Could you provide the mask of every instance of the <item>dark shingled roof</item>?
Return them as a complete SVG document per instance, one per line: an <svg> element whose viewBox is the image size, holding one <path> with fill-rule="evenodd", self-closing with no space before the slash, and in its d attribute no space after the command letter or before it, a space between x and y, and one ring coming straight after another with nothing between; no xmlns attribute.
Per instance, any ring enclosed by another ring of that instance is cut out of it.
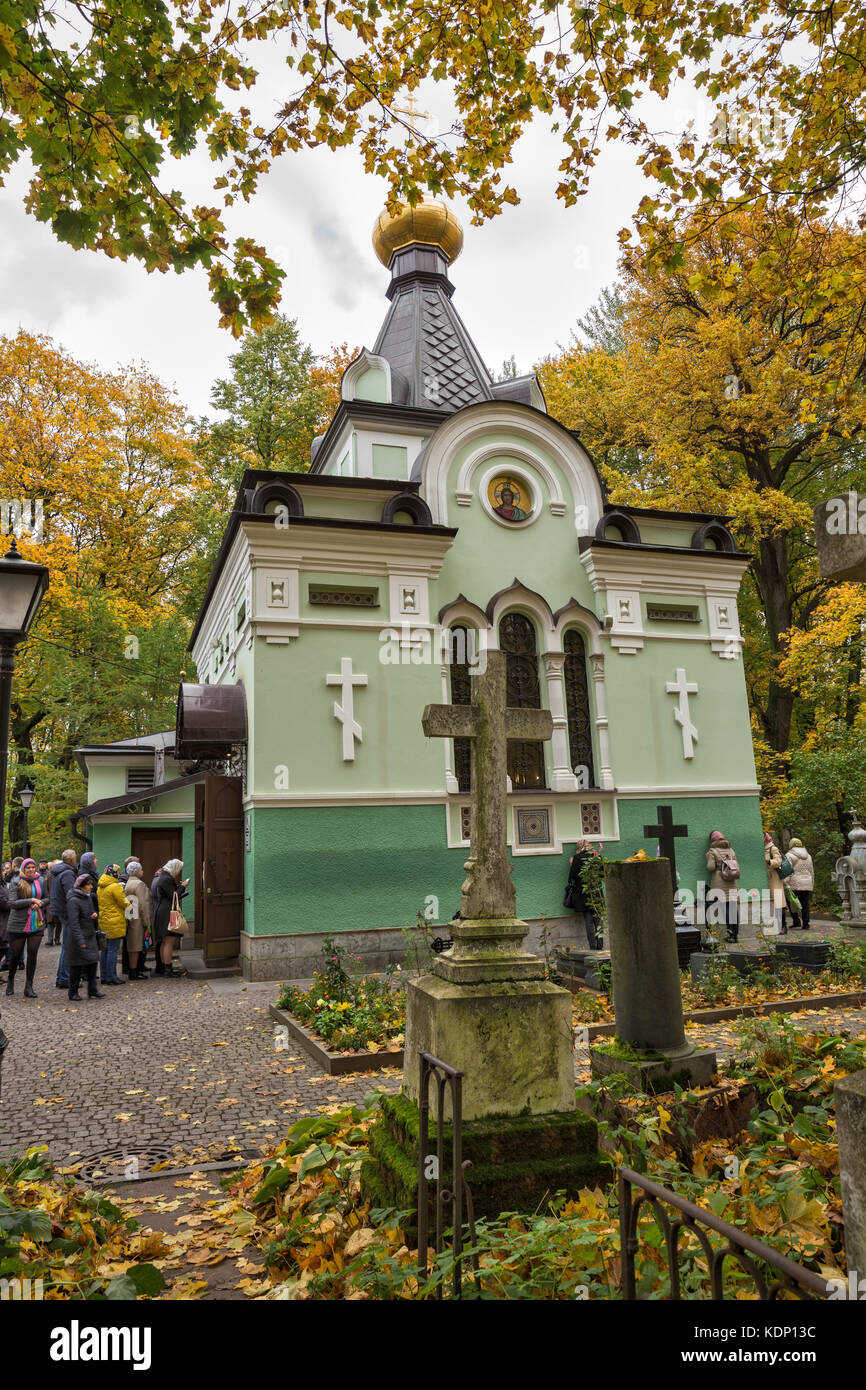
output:
<svg viewBox="0 0 866 1390"><path fill-rule="evenodd" d="M388 359L393 377L406 392L399 404L453 412L471 404L495 399L491 377L450 299L454 289L446 275L447 263L440 251L427 247L412 247L394 259L388 295L392 302L372 351Z"/></svg>

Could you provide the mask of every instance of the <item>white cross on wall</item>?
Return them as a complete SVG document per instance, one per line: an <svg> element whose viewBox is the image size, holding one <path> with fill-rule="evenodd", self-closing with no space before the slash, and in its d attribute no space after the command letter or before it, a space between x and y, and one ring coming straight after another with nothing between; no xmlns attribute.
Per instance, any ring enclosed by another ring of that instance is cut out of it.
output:
<svg viewBox="0 0 866 1390"><path fill-rule="evenodd" d="M352 761L355 757L355 741L362 742L362 726L354 720L354 686L367 686L369 677L365 674L353 675L352 670L352 657L342 657L340 665L340 674L326 674L326 685L331 686L337 685L341 687L341 704L335 701L333 706L334 716L342 724L342 756L344 761Z"/></svg>
<svg viewBox="0 0 866 1390"><path fill-rule="evenodd" d="M682 727L683 755L686 760L694 757L694 745L698 740L698 732L691 720L689 706L689 695L698 693L698 683L687 683L685 669L677 668L675 681L666 683L666 693L679 695L678 704L674 712L674 718Z"/></svg>

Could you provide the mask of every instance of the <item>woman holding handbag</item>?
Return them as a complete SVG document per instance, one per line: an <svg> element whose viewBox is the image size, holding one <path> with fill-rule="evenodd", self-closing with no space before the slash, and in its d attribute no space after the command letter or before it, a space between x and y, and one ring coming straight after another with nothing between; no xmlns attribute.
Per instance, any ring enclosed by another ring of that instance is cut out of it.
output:
<svg viewBox="0 0 866 1390"><path fill-rule="evenodd" d="M25 998L37 998L33 985L38 951L45 927L44 913L45 905L36 862L30 857L22 861L18 877L12 879L7 891L10 907L8 919L9 967L6 994L10 996L14 995L14 980L16 971L26 948L26 981L23 993Z"/></svg>
<svg viewBox="0 0 866 1390"><path fill-rule="evenodd" d="M179 906L181 899L187 894L189 879L181 880L183 862L175 859L167 862L157 880L154 901L153 935L157 956L156 974L179 976L187 972L173 968L172 960L175 942L181 939L183 932L176 929L182 919L183 931L187 927Z"/></svg>

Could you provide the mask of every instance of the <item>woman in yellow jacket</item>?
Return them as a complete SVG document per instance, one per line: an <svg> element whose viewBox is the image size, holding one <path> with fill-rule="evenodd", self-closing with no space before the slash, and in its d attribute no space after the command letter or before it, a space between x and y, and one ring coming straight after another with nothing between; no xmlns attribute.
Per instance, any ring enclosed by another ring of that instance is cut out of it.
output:
<svg viewBox="0 0 866 1390"><path fill-rule="evenodd" d="M97 896L99 918L98 922L99 930L105 934L108 940L100 955L100 978L103 985L119 985L125 983L117 974L117 956L120 943L126 933L127 925L125 914L127 901L123 886L119 881L120 865L113 864L107 866L99 880Z"/></svg>

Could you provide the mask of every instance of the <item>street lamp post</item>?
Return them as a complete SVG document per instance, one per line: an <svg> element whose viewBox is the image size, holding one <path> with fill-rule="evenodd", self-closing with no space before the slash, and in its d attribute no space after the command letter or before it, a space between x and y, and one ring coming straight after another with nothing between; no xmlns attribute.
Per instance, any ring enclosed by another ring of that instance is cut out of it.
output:
<svg viewBox="0 0 866 1390"><path fill-rule="evenodd" d="M49 582L49 572L45 566L24 560L18 550L13 536L10 549L0 561L0 859L2 855L3 830L5 819L5 796L8 761L8 742L11 705L11 692L15 652L18 645L26 639Z"/></svg>
<svg viewBox="0 0 866 1390"><path fill-rule="evenodd" d="M26 784L19 789L19 800L24 812L22 837L23 841L22 856L26 858L29 854L29 846L28 823L29 811L35 796L34 788L30 784Z"/></svg>

